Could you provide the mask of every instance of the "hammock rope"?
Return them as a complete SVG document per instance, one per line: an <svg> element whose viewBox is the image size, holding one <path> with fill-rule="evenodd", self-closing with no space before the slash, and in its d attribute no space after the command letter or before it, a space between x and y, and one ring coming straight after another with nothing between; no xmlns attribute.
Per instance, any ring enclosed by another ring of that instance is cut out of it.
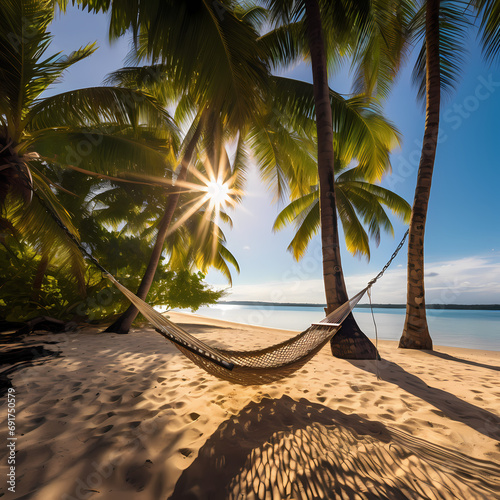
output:
<svg viewBox="0 0 500 500"><path fill-rule="evenodd" d="M237 351L213 347L203 342L181 328L118 282L115 278L109 274L105 276L118 288L155 328L157 332L169 340L187 357L198 366L219 378L243 385L259 385L272 382L289 376L299 369L317 353L337 332L340 328L342 323L366 292L367 287L330 314L319 323L312 325L307 329L295 336L277 344L261 349L245 351Z"/></svg>
<svg viewBox="0 0 500 500"><path fill-rule="evenodd" d="M157 332L173 343L184 355L201 368L219 378L242 385L261 385L290 376L306 363L328 343L341 327L343 322L365 294L385 272L403 246L408 234L408 229L391 257L380 273L368 283L366 287L328 315L318 323L314 323L304 331L293 337L277 344L262 349L246 351L227 350L208 345L170 320L117 281L79 241L76 237L63 223L53 209L33 190L39 202L80 251L89 258L118 289L141 313L155 328Z"/></svg>

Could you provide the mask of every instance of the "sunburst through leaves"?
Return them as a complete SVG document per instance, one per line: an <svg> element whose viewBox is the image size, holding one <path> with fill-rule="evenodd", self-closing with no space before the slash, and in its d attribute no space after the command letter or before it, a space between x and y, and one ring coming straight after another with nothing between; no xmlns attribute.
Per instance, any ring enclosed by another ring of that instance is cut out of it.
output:
<svg viewBox="0 0 500 500"><path fill-rule="evenodd" d="M176 188L170 194L178 193L191 196L182 204L181 214L170 226L167 235L172 234L197 213L203 213L202 222L198 229L199 241L205 241L211 228L213 233L211 238L212 254L215 255L221 236L219 225L221 221L230 221L225 209L234 207L243 192L238 187L238 173L232 173L228 161L221 161L215 168L206 156L201 163L199 169L194 168L190 170L191 180L170 180L148 177L147 180L155 184L168 184ZM134 177L144 179L144 176L134 176Z"/></svg>

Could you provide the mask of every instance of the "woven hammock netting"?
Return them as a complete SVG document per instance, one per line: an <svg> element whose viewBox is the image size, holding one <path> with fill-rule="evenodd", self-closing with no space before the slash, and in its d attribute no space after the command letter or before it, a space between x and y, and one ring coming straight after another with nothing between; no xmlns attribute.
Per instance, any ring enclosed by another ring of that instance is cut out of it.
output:
<svg viewBox="0 0 500 500"><path fill-rule="evenodd" d="M367 288L364 289L318 323L312 324L308 329L285 341L259 350L243 351L229 350L211 347L169 320L163 315L133 293L108 274L107 277L130 301L155 328L162 335L169 340L186 356L199 367L218 378L242 385L257 385L266 384L289 376L299 369L324 347L340 328L342 323L366 292Z"/></svg>

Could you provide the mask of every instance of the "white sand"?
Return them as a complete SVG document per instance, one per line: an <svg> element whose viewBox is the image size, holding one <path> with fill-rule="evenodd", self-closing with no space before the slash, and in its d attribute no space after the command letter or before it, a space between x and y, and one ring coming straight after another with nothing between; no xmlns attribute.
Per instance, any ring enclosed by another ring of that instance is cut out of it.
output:
<svg viewBox="0 0 500 500"><path fill-rule="evenodd" d="M500 352L439 347L432 353L397 349L394 341L378 343L383 360L377 366L376 362L333 359L327 347L293 377L265 386L239 387L216 379L194 366L156 332L147 328L125 335L101 334L89 329L76 333L36 336L38 342L60 341L45 348L60 351L60 356L19 370L11 376L16 393L16 493L7 491L7 447L0 445L0 497L41 500L96 499L115 500L211 499L407 499L500 499ZM237 349L255 348L281 340L292 333L175 313L172 319L189 323L185 328L209 341ZM2 443L6 443L6 396L0 406Z"/></svg>

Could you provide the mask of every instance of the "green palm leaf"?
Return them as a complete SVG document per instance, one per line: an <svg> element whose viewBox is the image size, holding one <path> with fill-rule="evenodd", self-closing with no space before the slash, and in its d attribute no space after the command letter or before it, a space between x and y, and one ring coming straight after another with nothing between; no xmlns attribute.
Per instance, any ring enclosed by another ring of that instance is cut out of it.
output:
<svg viewBox="0 0 500 500"><path fill-rule="evenodd" d="M303 213L303 215L297 217L296 233L288 247L288 249L293 255L296 260L298 260L303 257L309 243L315 234L319 233L320 227L320 216L319 199L315 199Z"/></svg>
<svg viewBox="0 0 500 500"><path fill-rule="evenodd" d="M154 175L163 177L166 170L172 167L166 161L168 150L161 152L165 145L161 139L155 139L151 134L149 141L145 130L140 141L135 134L127 128L120 128L117 124L116 128L110 126L109 133L100 132L93 129L86 129L78 131L54 130L43 131L33 136L28 144L29 149L36 150L46 160L50 162L56 162L64 166L81 168L105 175L119 175L125 172Z"/></svg>
<svg viewBox="0 0 500 500"><path fill-rule="evenodd" d="M477 16L480 21L480 34L483 47L483 52L488 60L494 60L498 55L500 51L500 0L473 0L472 3L477 11Z"/></svg>
<svg viewBox="0 0 500 500"><path fill-rule="evenodd" d="M337 211L343 227L346 244L348 251L354 255L366 255L369 260L370 256L369 238L358 217L356 211L350 198L348 198L342 190L336 190Z"/></svg>
<svg viewBox="0 0 500 500"><path fill-rule="evenodd" d="M355 73L353 89L356 94L366 93L384 98L388 97L392 85L399 71L402 62L404 62L409 53L411 37L411 22L415 15L416 7L414 1L384 0L371 0L365 11L366 18L360 24L359 34L355 44L355 50L352 62Z"/></svg>
<svg viewBox="0 0 500 500"><path fill-rule="evenodd" d="M389 152L396 146L400 144L400 135L395 126L383 116L380 106L376 101L365 96L355 96L347 100L334 91L330 91L333 122L336 144L335 148L337 155L346 164L355 159L365 168L365 176L370 180L380 179L384 173L390 171ZM276 95L275 106L286 118L290 117L293 128L309 133L314 115L314 97L312 84L284 78L276 77L275 91Z"/></svg>
<svg viewBox="0 0 500 500"><path fill-rule="evenodd" d="M176 89L189 89L196 102L202 105L209 102L227 117L232 128L246 122L254 113L261 101L261 94L258 90L266 87L267 69L264 62L263 51L256 42L257 33L252 23L257 18L250 15L246 17L233 10L233 2L226 0L214 2L203 0L166 0L162 2L143 2L139 4L134 0L123 0L110 3L106 0L79 0L79 4L92 10L111 10L110 35L115 38L131 28L135 36L136 44L133 56L134 61L149 61L161 63Z"/></svg>
<svg viewBox="0 0 500 500"><path fill-rule="evenodd" d="M387 189L367 181L364 177L364 169L360 167L350 168L343 168L342 162L337 162L340 166L341 173L336 176L336 199L338 216L343 226L347 249L354 255L365 255L369 260L370 254L369 237L364 225L377 246L380 242L381 230L393 235L393 226L384 208L385 206L404 222L408 224L411 214L411 207L404 199ZM274 223L273 230L278 231L291 224L295 224L296 232L288 248L298 261L303 256L312 238L320 230L319 203L319 192L316 185L311 192L292 201L279 213Z"/></svg>
<svg viewBox="0 0 500 500"><path fill-rule="evenodd" d="M99 127L102 123L111 122L121 127L125 126L136 127L145 123L152 127L163 131L166 137L171 134L177 134L177 129L168 113L149 95L143 92L124 88L102 87L94 87L67 92L42 99L34 103L24 121L26 131L31 132L60 126L77 128L86 127Z"/></svg>
<svg viewBox="0 0 500 500"><path fill-rule="evenodd" d="M445 93L451 94L455 89L461 70L464 66L465 56L467 52L467 32L472 24L471 13L468 8L470 2L463 0L441 0L440 7L439 40L441 89ZM418 99L425 103L426 89L426 46L423 42L413 71L412 78L417 90ZM417 35L425 40L425 6L423 6L417 14L414 22Z"/></svg>

